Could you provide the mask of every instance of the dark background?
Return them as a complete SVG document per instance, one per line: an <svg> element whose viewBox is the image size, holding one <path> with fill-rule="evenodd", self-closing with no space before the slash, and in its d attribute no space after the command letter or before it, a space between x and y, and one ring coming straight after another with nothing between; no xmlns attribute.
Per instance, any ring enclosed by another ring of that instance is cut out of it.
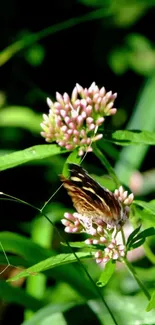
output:
<svg viewBox="0 0 155 325"><path fill-rule="evenodd" d="M125 129L136 108L136 104L140 98L147 81L151 79L155 71L155 2L133 0L129 6L129 1L115 1L111 0L103 1L53 1L49 3L43 2L39 3L29 2L2 1L0 15L0 47L1 51L21 38L25 39L26 35L36 33L48 27L92 12L98 9L104 9L103 18L82 22L64 30L58 31L46 37L42 37L39 41L30 45L19 51L0 67L0 118L5 109L14 106L21 110L24 105L38 114L48 113L48 107L46 103L46 97L55 98L55 91L70 93L77 82L84 87L89 87L94 80L99 87L105 86L107 91L111 90L119 94L115 105L120 113L106 122L107 129ZM45 201L60 185L58 175L61 171L66 157L64 154L63 158L53 158L44 163L40 162L21 166L0 173L0 190L21 198L37 206L41 207ZM31 132L27 129L13 124L4 125L0 124L0 155L44 143L44 141L38 132ZM1 211L1 230L18 232L27 236L29 232L25 226L25 222L29 222L35 217L35 212L27 207L9 202L0 201ZM140 172L153 171L154 165L154 152L152 147L140 166ZM91 162L97 166L94 172L101 174L101 166L91 153L90 158L86 158L86 164ZM71 204L67 196L62 202L62 190L56 196L53 201ZM147 193L147 201L155 196L152 188ZM117 162L108 157L113 166ZM119 57L113 57L117 49ZM149 104L146 108L146 120L149 108ZM136 41L132 42L133 36L137 36ZM140 37L144 39L143 44Z"/></svg>

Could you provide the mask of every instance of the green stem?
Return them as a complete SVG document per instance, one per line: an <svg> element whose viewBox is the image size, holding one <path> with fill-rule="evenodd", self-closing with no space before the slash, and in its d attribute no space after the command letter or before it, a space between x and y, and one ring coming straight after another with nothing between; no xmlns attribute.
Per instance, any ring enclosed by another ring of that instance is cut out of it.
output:
<svg viewBox="0 0 155 325"><path fill-rule="evenodd" d="M17 53L23 49L32 45L33 44L46 37L60 31L65 30L72 27L84 22L98 19L102 19L104 17L109 15L111 11L104 8L101 8L79 17L75 17L67 20L68 21L61 22L57 24L50 26L38 32L31 34L27 36L23 39L19 40L16 42L8 46L8 47L1 51L0 56L0 67L4 64L9 60Z"/></svg>
<svg viewBox="0 0 155 325"><path fill-rule="evenodd" d="M121 185L119 180L113 168L105 156L100 150L94 142L92 146L93 150L93 151L96 156L101 162L107 170L108 172L111 176L115 182L117 188L118 187Z"/></svg>
<svg viewBox="0 0 155 325"><path fill-rule="evenodd" d="M126 241L124 231L122 226L121 228L121 233L122 237L123 245L126 246Z"/></svg>
<svg viewBox="0 0 155 325"><path fill-rule="evenodd" d="M151 298L150 294L147 289L141 281L138 276L135 270L132 265L127 259L127 258L124 257L123 260L130 272L133 276L141 289L149 301Z"/></svg>

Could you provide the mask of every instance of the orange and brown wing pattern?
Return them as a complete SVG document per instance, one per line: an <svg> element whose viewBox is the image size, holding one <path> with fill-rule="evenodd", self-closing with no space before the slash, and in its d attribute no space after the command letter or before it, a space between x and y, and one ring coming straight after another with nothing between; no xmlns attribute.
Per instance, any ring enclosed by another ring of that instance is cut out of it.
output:
<svg viewBox="0 0 155 325"><path fill-rule="evenodd" d="M61 179L65 188L66 188L68 193L71 197L75 208L79 214L84 215L93 219L98 218L104 221L105 223L110 224L118 223L121 218L121 206L119 202L112 192L102 187L88 175L88 174L80 165L70 164L70 177L71 178L67 179L61 175Z"/></svg>

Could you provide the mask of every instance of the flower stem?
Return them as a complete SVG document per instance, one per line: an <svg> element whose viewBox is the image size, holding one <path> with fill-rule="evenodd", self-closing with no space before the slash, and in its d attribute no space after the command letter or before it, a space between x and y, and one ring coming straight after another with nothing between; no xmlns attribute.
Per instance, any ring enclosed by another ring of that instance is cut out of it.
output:
<svg viewBox="0 0 155 325"><path fill-rule="evenodd" d="M109 174L110 174L114 181L117 187L119 187L121 185L119 180L113 168L105 156L100 150L97 146L96 143L93 143L92 147L93 149L93 151L96 156L101 162L107 170Z"/></svg>
<svg viewBox="0 0 155 325"><path fill-rule="evenodd" d="M127 259L128 258L124 257L123 260L130 272L133 276L141 289L149 301L151 298L150 294L147 289L141 281L138 276L135 270L132 265Z"/></svg>

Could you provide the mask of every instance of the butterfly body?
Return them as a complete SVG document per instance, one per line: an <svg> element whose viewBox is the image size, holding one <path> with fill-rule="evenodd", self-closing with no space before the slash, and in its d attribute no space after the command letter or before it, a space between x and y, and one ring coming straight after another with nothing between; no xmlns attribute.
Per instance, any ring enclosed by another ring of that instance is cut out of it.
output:
<svg viewBox="0 0 155 325"><path fill-rule="evenodd" d="M83 216L91 219L93 223L100 221L104 223L109 225L114 226L120 225L123 221L125 216L124 217L123 209L121 204L114 194L107 189L99 185L96 181L91 178L88 174L81 166L74 164L69 164L70 175L69 179L68 179L61 175L61 179L65 188L66 188L68 193L71 197L74 206L78 213Z"/></svg>

